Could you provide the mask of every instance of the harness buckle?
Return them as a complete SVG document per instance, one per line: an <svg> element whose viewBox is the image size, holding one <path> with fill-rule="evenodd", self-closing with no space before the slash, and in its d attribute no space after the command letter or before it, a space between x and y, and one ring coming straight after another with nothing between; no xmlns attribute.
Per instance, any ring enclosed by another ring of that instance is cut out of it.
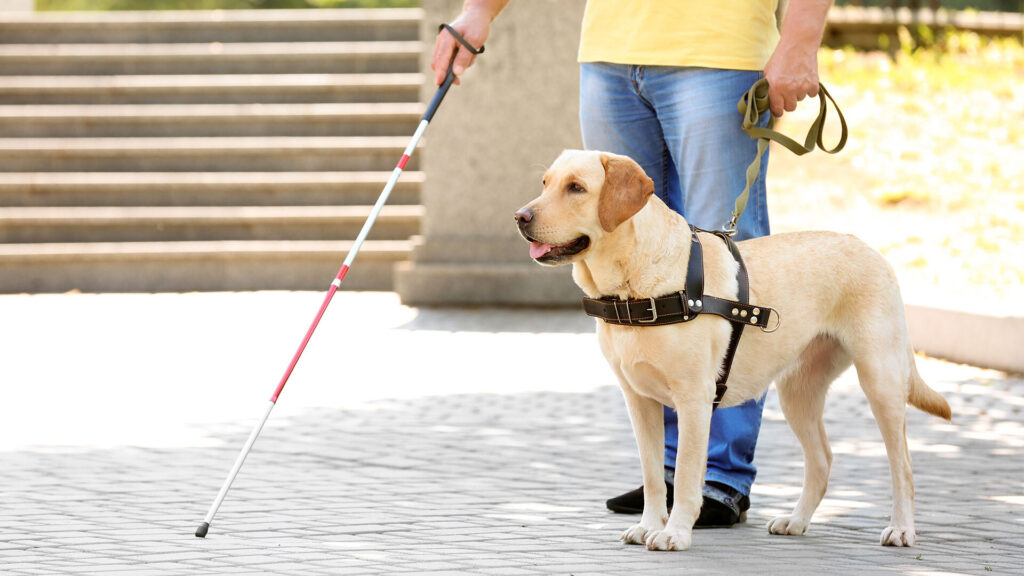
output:
<svg viewBox="0 0 1024 576"><path fill-rule="evenodd" d="M657 310L656 309L656 305L654 297L649 297L651 307L648 309L652 312L653 316L650 320L637 319L637 323L651 323L655 322L658 318Z"/></svg>

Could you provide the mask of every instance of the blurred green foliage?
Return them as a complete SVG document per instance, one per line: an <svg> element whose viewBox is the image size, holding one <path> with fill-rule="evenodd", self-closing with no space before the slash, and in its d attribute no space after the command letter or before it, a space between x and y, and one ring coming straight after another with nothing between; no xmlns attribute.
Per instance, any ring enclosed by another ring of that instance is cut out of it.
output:
<svg viewBox="0 0 1024 576"><path fill-rule="evenodd" d="M966 89L983 87L989 92L999 97L1024 100L1024 87L1020 84L1024 74L1024 42L1020 37L997 38L983 36L973 32L951 29L933 29L921 25L915 35L907 27L899 27L896 44L890 52L891 58L857 60L852 57L856 51L851 48L832 50L823 48L819 53L819 66L823 77L842 78L847 85L873 85L883 80L898 92L914 91L922 85L940 86L946 89Z"/></svg>
<svg viewBox="0 0 1024 576"><path fill-rule="evenodd" d="M420 6L419 0L36 0L36 10L176 10L235 9L290 8L365 8L410 7Z"/></svg>

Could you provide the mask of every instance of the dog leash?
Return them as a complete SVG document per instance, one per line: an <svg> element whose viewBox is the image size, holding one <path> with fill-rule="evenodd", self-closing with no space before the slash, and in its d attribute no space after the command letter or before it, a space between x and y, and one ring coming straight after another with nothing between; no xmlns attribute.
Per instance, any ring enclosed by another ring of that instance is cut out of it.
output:
<svg viewBox="0 0 1024 576"><path fill-rule="evenodd" d="M819 112L810 127L802 145L791 138L773 129L777 117L772 113L765 127L757 126L763 113L770 111L768 95L769 87L767 79L762 78L745 93L738 103L739 112L743 115L742 128L752 138L758 140L756 156L747 169L745 188L735 202L735 206L725 230L730 236L735 235L737 222L745 209L749 196L749 191L761 170L761 159L766 151L770 141L775 141L800 157L814 150L816 146L828 154L835 154L844 148L848 135L848 129L842 112L823 84L819 84L818 98L819 102ZM837 144L830 149L825 146L822 139L828 107L826 101L831 101L841 125L841 135Z"/></svg>

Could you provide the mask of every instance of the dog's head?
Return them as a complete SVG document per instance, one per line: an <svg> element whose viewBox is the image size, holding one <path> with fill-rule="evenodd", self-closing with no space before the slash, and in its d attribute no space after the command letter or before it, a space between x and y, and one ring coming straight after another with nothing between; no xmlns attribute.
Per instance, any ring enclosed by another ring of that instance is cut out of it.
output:
<svg viewBox="0 0 1024 576"><path fill-rule="evenodd" d="M593 151L565 150L543 175L543 193L514 214L520 233L530 244L530 256L539 263L551 266L573 262L643 208L654 190L653 182L636 162L625 156Z"/></svg>

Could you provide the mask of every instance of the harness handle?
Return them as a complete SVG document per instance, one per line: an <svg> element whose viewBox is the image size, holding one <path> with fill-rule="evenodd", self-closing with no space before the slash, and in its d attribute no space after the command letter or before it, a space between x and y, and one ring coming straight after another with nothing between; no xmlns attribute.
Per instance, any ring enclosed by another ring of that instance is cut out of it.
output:
<svg viewBox="0 0 1024 576"><path fill-rule="evenodd" d="M769 86L767 79L761 78L742 96L737 105L739 112L743 115L742 128L753 139L758 139L756 155L753 162L747 167L745 188L737 200L725 231L731 236L736 234L736 224L745 209L749 196L749 191L760 171L761 159L768 147L770 141L775 141L800 157L814 150L816 146L828 154L835 154L844 148L848 137L848 128L841 110L823 84L819 83L818 99L819 103L818 115L812 123L802 145L791 138L773 129L777 117L771 113L765 128L758 125L761 116L766 112L770 111L768 98ZM830 149L823 144L824 125L828 110L827 101L831 101L841 125L841 133L839 141Z"/></svg>

